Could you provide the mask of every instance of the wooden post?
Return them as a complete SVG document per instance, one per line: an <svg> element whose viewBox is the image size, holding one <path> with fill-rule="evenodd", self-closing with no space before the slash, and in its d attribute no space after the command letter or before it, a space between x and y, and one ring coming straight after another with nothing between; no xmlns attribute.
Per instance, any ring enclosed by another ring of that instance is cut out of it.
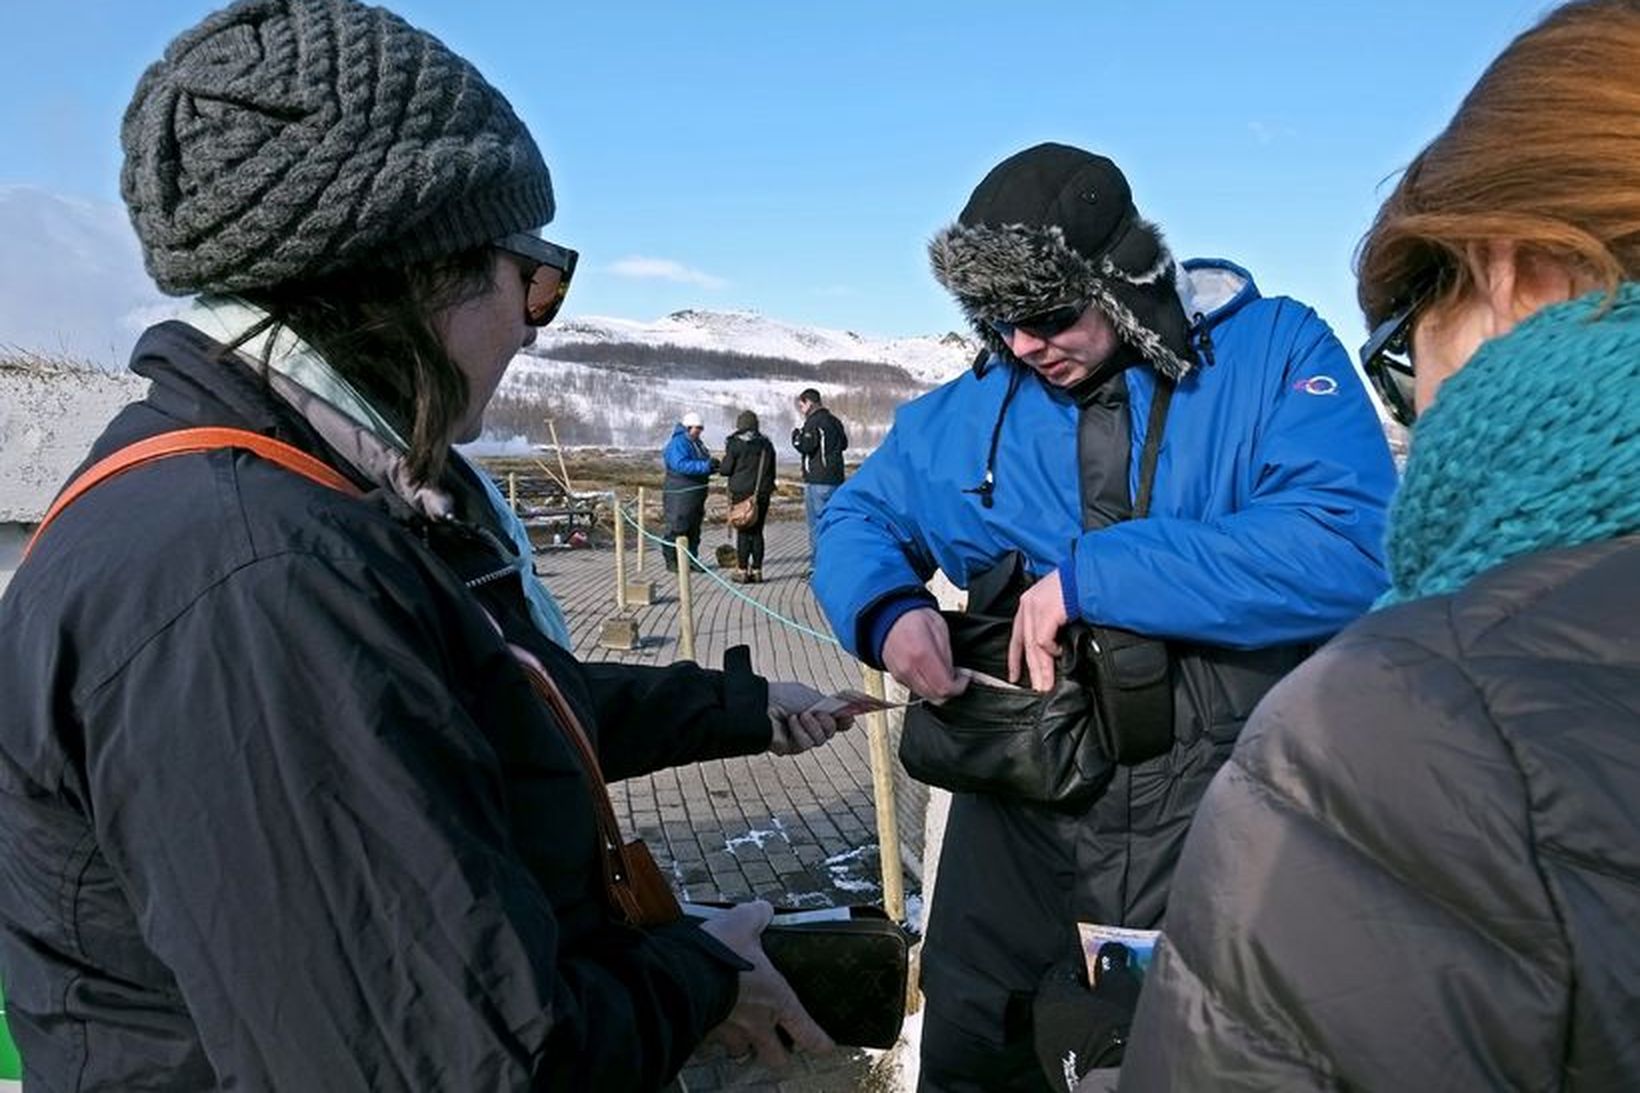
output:
<svg viewBox="0 0 1640 1093"><path fill-rule="evenodd" d="M516 472L508 471L508 502L510 510L514 515L518 514L516 479Z"/></svg>
<svg viewBox="0 0 1640 1093"><path fill-rule="evenodd" d="M556 451L561 475L566 491L566 495L573 494L573 489L571 485L562 449L555 426L555 422L549 418L547 423L554 447Z"/></svg>
<svg viewBox="0 0 1640 1093"><path fill-rule="evenodd" d="M568 487L559 481L557 474L549 465L539 459L534 459L533 462L544 472L548 479L556 485L562 486L565 492L567 499L568 491Z"/></svg>
<svg viewBox="0 0 1640 1093"><path fill-rule="evenodd" d="M625 532L624 521L621 517L619 496L618 492L612 492L614 520L615 596L617 610L623 612L627 609L627 593L625 551Z"/></svg>
<svg viewBox="0 0 1640 1093"><path fill-rule="evenodd" d="M678 564L680 641L681 659L696 660L690 581L692 565L686 536L678 536L674 542Z"/></svg>
<svg viewBox="0 0 1640 1093"><path fill-rule="evenodd" d="M905 918L905 902L893 778L893 758L889 746L885 711L876 711L867 715L870 763L873 777L873 793L876 810L884 903L884 908L892 919L902 922ZM880 671L867 667L862 670L866 694L880 700L885 700L884 678Z"/></svg>
<svg viewBox="0 0 1640 1093"><path fill-rule="evenodd" d="M644 571L645 543L645 519L644 515L645 501L645 487L639 486L637 490L636 526L637 535L635 571L641 580Z"/></svg>

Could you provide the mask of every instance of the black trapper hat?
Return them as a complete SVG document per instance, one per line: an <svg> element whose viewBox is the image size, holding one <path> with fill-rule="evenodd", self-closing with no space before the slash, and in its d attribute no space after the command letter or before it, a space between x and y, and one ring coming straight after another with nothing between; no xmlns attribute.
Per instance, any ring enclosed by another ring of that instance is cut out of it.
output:
<svg viewBox="0 0 1640 1093"><path fill-rule="evenodd" d="M1188 335L1189 325L1175 285L1175 264L1156 226L1139 217L1127 180L1112 160L1065 144L1043 143L1010 156L991 170L975 189L956 222L936 234L929 247L934 275L955 297L981 338L994 350L1008 355L1007 346L989 325L990 320L1010 321L1065 306L1098 305L1125 341L1161 373L1177 381L1193 367L1195 359Z"/></svg>

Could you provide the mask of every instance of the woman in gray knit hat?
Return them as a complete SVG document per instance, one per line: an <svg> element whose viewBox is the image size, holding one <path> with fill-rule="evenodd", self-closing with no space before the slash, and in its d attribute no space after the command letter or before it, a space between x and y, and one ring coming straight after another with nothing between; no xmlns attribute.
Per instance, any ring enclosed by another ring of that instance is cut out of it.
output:
<svg viewBox="0 0 1640 1093"><path fill-rule="evenodd" d="M772 1059L829 1044L760 950L767 904L742 906L704 927L683 917L643 856L622 850L603 782L703 758L808 748L841 726L806 713L813 691L756 677L743 647L720 670L579 665L504 505L450 445L472 437L510 360L559 309L576 255L534 234L555 212L547 166L505 99L459 56L390 13L346 0L242 0L180 35L142 78L124 120L122 188L151 273L165 291L199 298L187 315L145 333L131 366L153 386L109 425L0 602L0 942L10 1019L30 1082L45 1088L223 1088L301 1090L655 1089L667 1083L706 1034Z"/></svg>

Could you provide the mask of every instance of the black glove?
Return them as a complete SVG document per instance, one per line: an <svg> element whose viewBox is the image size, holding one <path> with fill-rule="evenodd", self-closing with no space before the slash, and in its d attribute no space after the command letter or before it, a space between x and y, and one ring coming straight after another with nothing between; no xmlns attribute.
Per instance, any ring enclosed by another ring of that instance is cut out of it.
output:
<svg viewBox="0 0 1640 1093"><path fill-rule="evenodd" d="M1033 1009L1035 1046L1039 1061L1051 1086L1069 1093L1090 1069L1119 1067L1138 999L1141 982L1137 970L1129 966L1130 950L1119 943L1107 942L1099 952L1100 971L1097 985L1090 989L1084 978L1081 954L1052 966L1038 989Z"/></svg>
<svg viewBox="0 0 1640 1093"><path fill-rule="evenodd" d="M711 457L709 463L709 473L714 474L719 472L721 464L721 460L717 457Z"/></svg>

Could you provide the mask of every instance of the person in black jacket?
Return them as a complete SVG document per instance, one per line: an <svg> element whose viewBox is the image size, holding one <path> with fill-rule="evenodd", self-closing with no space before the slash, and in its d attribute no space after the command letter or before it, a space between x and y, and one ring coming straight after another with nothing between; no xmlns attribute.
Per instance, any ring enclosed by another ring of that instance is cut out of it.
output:
<svg viewBox="0 0 1640 1093"><path fill-rule="evenodd" d="M726 478L731 507L743 500L750 499L755 503L755 521L736 529L737 570L730 577L739 583L761 583L764 554L764 528L775 483L775 457L772 443L759 430L758 416L752 410L744 410L737 416L736 431L726 442L720 471Z"/></svg>
<svg viewBox="0 0 1640 1093"><path fill-rule="evenodd" d="M1390 408L1416 428L1387 543L1393 586L1379 609L1349 628L1269 694L1207 794L1183 851L1156 961L1143 991L1121 1077L1122 1090L1625 1091L1640 1088L1640 587L1640 119L1640 2L1588 0L1563 6L1515 40L1481 77L1448 127L1415 158L1380 211L1359 253L1359 301L1375 330L1362 359Z"/></svg>
<svg viewBox="0 0 1640 1093"><path fill-rule="evenodd" d="M225 9L178 37L143 77L124 119L122 188L150 271L165 292L202 295L184 319L149 329L131 363L152 387L108 426L91 459L192 426L233 427L303 452L323 484L242 448L217 447L147 463L92 488L43 528L0 602L0 952L8 1014L31 1089L657 1090L707 1035L771 1059L828 1044L761 953L768 904L749 904L716 921L630 926L609 897L608 856L593 812L601 784L686 761L814 746L838 725L791 712L814 692L756 677L743 646L719 670L579 663L537 625L498 510L450 444L478 436L485 407L511 359L559 309L576 256L533 235L555 212L547 167L505 99L459 56L390 13L346 0L262 0ZM551 682L562 702L540 700L525 667Z"/></svg>
<svg viewBox="0 0 1640 1093"><path fill-rule="evenodd" d="M812 553L821 516L832 495L845 479L843 453L848 447L847 434L842 424L830 410L823 406L819 390L807 387L796 399L796 407L803 420L792 432L791 444L801 455L806 517Z"/></svg>

